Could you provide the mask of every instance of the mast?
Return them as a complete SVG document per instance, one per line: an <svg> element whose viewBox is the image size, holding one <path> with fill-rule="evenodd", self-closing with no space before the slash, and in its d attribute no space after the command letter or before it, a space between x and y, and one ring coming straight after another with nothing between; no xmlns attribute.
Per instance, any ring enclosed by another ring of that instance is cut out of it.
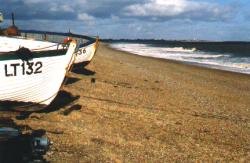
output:
<svg viewBox="0 0 250 163"><path fill-rule="evenodd" d="M15 22L14 13L12 11L12 26L15 26Z"/></svg>

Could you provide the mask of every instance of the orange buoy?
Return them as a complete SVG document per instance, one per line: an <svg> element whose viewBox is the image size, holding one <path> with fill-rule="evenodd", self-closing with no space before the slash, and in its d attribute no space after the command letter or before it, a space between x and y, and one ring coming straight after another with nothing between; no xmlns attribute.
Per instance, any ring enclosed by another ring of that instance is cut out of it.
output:
<svg viewBox="0 0 250 163"><path fill-rule="evenodd" d="M71 42L73 39L70 37L68 37L64 39L63 43L66 44L69 42Z"/></svg>

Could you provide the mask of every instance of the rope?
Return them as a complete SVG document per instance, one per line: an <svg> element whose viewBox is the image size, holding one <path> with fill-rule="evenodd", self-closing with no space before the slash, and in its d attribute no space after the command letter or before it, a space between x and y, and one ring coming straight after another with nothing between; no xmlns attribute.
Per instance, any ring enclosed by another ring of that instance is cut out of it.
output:
<svg viewBox="0 0 250 163"><path fill-rule="evenodd" d="M57 45L53 45L46 47L39 48L35 49L32 49L32 51L37 51L49 48L57 46L57 47L61 44L55 44Z"/></svg>

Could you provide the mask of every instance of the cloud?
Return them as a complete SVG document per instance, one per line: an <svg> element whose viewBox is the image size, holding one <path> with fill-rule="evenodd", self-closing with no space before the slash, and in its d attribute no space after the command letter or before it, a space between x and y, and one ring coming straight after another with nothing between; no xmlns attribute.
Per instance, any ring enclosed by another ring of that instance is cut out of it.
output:
<svg viewBox="0 0 250 163"><path fill-rule="evenodd" d="M79 14L80 12L80 7L82 6L86 6L86 1L84 0L62 0L64 1L58 0L52 0L54 1L48 0L0 0L0 4L1 4L0 9L4 14L6 18L10 18L11 12L15 13L17 19L28 20L35 19L56 20L70 20L77 19L78 12Z"/></svg>
<svg viewBox="0 0 250 163"><path fill-rule="evenodd" d="M5 20L0 27L5 27L11 23L11 12L15 12L16 18L16 24L23 29L29 29L46 30L67 32L69 28L76 33L99 35L103 38L155 38L178 39L191 39L195 38L206 39L221 39L230 37L230 39L236 38L238 39L249 40L250 30L245 30L239 27L249 26L250 20L249 8L250 3L243 0L230 0L226 1L220 0L90 0L11 0L0 0L0 11L3 12ZM233 24L230 26L227 24Z"/></svg>
<svg viewBox="0 0 250 163"><path fill-rule="evenodd" d="M128 16L146 18L151 18L151 20L174 19L189 19L194 20L211 21L224 20L229 19L233 10L233 8L229 5L225 6L221 6L218 4L198 1L190 0L167 0L169 1L163 0L148 0L146 1L148 2L135 4L125 7L124 11L124 15Z"/></svg>
<svg viewBox="0 0 250 163"><path fill-rule="evenodd" d="M82 21L86 24L88 25L92 25L95 24L95 20L96 18L86 13L79 13L78 16L78 20Z"/></svg>
<svg viewBox="0 0 250 163"><path fill-rule="evenodd" d="M90 1L84 0L62 0L15 0L0 0L0 10L7 14L6 18L10 18L10 12L15 12L17 19L21 19L25 20L36 19L59 20L79 20L79 17L90 19L90 14L92 19L115 18L124 19L133 18L141 20L145 19L148 21L165 21L171 19L181 19L185 20L188 19L192 20L211 21L215 21L226 20L230 19L235 12L234 8L228 4L223 6L218 3L213 2L209 2L194 0L118 0L101 0L103 1L95 0ZM83 15L81 16L82 12L89 16Z"/></svg>
<svg viewBox="0 0 250 163"><path fill-rule="evenodd" d="M50 1L46 0L24 0L23 2L27 4L35 4L45 2L46 3Z"/></svg>
<svg viewBox="0 0 250 163"><path fill-rule="evenodd" d="M95 19L93 16L89 15L86 13L80 13L79 15L78 13L78 18L79 20L88 21L94 21Z"/></svg>

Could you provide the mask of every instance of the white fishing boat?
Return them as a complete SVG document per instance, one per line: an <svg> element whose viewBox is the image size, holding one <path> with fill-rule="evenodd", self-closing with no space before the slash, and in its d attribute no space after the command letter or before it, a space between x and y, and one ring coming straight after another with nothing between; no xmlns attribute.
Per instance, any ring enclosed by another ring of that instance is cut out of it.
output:
<svg viewBox="0 0 250 163"><path fill-rule="evenodd" d="M60 89L66 75L75 59L74 54L77 44L75 40L73 40L67 45L63 45L59 43L55 43L44 41L29 40L21 38L0 36L0 109L8 110L11 109L27 111L39 110L49 105L57 95Z"/></svg>
<svg viewBox="0 0 250 163"><path fill-rule="evenodd" d="M31 38L35 39L44 40L52 42L63 42L65 43L73 39L77 40L78 45L75 53L76 57L74 64L78 66L78 65L82 67L83 67L89 64L92 60L97 50L99 42L99 37L93 37L81 35L70 33L49 32L42 31L28 30L27 30L22 30L21 32L21 36L27 38Z"/></svg>
<svg viewBox="0 0 250 163"><path fill-rule="evenodd" d="M76 64L80 66L84 66L83 67L89 64L92 60L97 50L99 41L99 40L98 36L95 41L90 41L84 44L80 44L78 48L78 51L76 53L76 58L74 64Z"/></svg>

